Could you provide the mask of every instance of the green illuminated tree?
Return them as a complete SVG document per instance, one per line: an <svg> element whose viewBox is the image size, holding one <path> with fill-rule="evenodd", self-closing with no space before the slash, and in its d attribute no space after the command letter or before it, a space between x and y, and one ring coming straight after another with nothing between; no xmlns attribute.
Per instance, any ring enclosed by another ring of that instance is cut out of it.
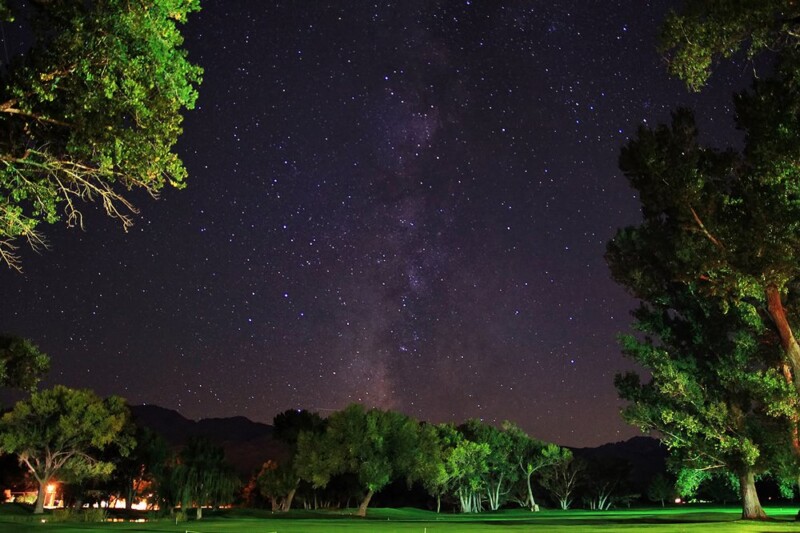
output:
<svg viewBox="0 0 800 533"><path fill-rule="evenodd" d="M793 332L796 309L793 289L800 277L800 169L794 162L800 154L800 138L795 133L799 128L800 89L788 70L779 68L775 78L756 82L753 90L739 96L736 101L737 123L746 134L743 152L713 150L699 145L693 115L684 109L674 113L671 127L660 126L654 130L641 128L636 138L622 152L620 166L640 195L644 220L640 226L621 230L609 246L612 272L617 280L632 290L634 295L648 301L669 290L671 282L691 287L699 294L747 309L746 313L760 316L782 348L782 371L800 395L800 348Z"/></svg>
<svg viewBox="0 0 800 533"><path fill-rule="evenodd" d="M451 472L447 469L447 463L458 441L463 438L453 425L447 424L433 425L424 423L420 425L419 442L419 459L416 476L421 482L428 494L435 497L437 503L436 512L439 513L441 509L441 498L449 492L452 482Z"/></svg>
<svg viewBox="0 0 800 533"><path fill-rule="evenodd" d="M705 83L716 59L725 58L744 47L750 56L769 49L774 60L769 77L755 80L751 89L735 97L736 124L745 134L742 150L719 150L700 145L692 112L680 110L673 115L672 124L651 130L642 128L621 153L620 166L641 198L643 223L620 231L609 245L607 257L615 278L646 303L636 316L643 331L656 339L641 341L629 337L624 343L627 353L653 371L653 380L644 386L633 375L617 378L621 394L632 402L626 416L646 427L667 426L685 463L706 469L722 466L738 476L745 517L762 517L751 477L769 467L782 477L796 471L800 449L798 401L800 397L800 348L793 331L797 321L797 289L800 276L800 145L800 58L797 51L800 10L793 0L746 1L704 0L688 3L681 13L671 15L664 27L663 44L670 57L670 69L696 90ZM701 478L708 470L682 468L682 478Z"/></svg>
<svg viewBox="0 0 800 533"><path fill-rule="evenodd" d="M571 452L554 444L544 442L531 438L520 428L511 422L505 421L502 427L511 440L511 453L510 458L519 469L525 481L526 497L523 505L534 511L538 509L533 494L531 481L534 474L556 465L571 458Z"/></svg>
<svg viewBox="0 0 800 533"><path fill-rule="evenodd" d="M452 482L452 488L459 500L463 513L474 513L482 511L482 503L483 495L488 489L486 481L489 468L489 458L492 452L488 443L477 443L462 437L458 441L447 459L446 467Z"/></svg>
<svg viewBox="0 0 800 533"><path fill-rule="evenodd" d="M0 336L0 387L6 387L20 389L28 391L33 391L44 373L48 372L50 365L50 361L48 356L40 351L38 347L29 340L12 336Z"/></svg>
<svg viewBox="0 0 800 533"><path fill-rule="evenodd" d="M519 478L520 472L513 453L514 440L507 432L475 419L470 419L459 427L459 431L469 440L478 444L486 444L490 452L486 459L487 466L484 476L484 485L490 510L495 511L499 509L506 499L511 487Z"/></svg>
<svg viewBox="0 0 800 533"><path fill-rule="evenodd" d="M280 463L270 460L263 465L256 479L256 484L261 495L271 501L272 511L278 511L287 512L291 507L291 503L297 488L299 479L293 469L291 464L286 462Z"/></svg>
<svg viewBox="0 0 800 533"><path fill-rule="evenodd" d="M335 413L327 419L327 427L324 434L316 435L312 432L301 432L298 441L298 463L301 476L317 487L325 487L333 476L348 473L355 475L365 492L357 512L357 516L366 516L367 507L373 495L395 480L406 478L410 483L418 472L418 422L397 412L374 409L367 411L361 405L353 404L343 410Z"/></svg>
<svg viewBox="0 0 800 533"><path fill-rule="evenodd" d="M34 513L42 514L46 485L58 474L77 480L110 474L113 469L113 463L98 459L98 452L112 445L117 447L121 455L126 455L134 444L132 437L123 431L129 420L129 411L123 399L113 396L103 400L90 391L72 389L62 386L57 386L52 389L34 392L29 399L18 402L11 411L5 414L0 421L0 451L16 455L38 482L39 490Z"/></svg>
<svg viewBox="0 0 800 533"><path fill-rule="evenodd" d="M199 0L101 0L86 2L67 0L32 0L18 13L9 7L16 4L0 0L0 16L7 18L17 15L25 18L33 36L32 47L0 73L0 259L18 270L17 240L23 238L36 248L46 244L38 226L64 217L68 225L82 225L81 202L98 200L109 215L119 219L126 229L132 224L131 214L136 212L125 192L137 187L155 195L166 183L182 188L187 172L173 148L181 132L182 110L194 107L202 70L188 61L178 24L185 23L188 14L199 9Z"/></svg>
<svg viewBox="0 0 800 533"><path fill-rule="evenodd" d="M770 469L780 455L790 452L790 431L793 414L795 391L780 372L781 351L777 343L765 342L767 330L761 318L750 305L729 306L723 301L714 301L695 292L692 288L674 285L657 297L652 297L635 312L635 328L645 336L622 336L623 353L649 370L650 380L644 384L635 372L617 376L615 383L622 398L631 402L623 411L623 418L645 431L657 430L683 476L691 474L698 480L715 470L733 473L739 481L744 519L759 519L765 517L755 490L755 476ZM615 262L614 256L609 256L613 268L625 268Z"/></svg>
<svg viewBox="0 0 800 533"><path fill-rule="evenodd" d="M685 81L689 87L698 90L706 83L716 60L728 58L744 48L750 59L765 50L793 53L800 37L800 6L792 0L694 0L685 3L681 11L670 13L664 25L662 35L662 50L668 55L670 72Z"/></svg>
<svg viewBox="0 0 800 533"><path fill-rule="evenodd" d="M656 276L684 283L694 283L697 290L733 302L747 302L769 321L784 350L785 372L800 393L800 348L793 331L796 312L793 291L800 274L800 201L800 168L796 163L800 154L800 58L796 52L800 9L792 0L772 0L744 2L705 0L688 4L682 13L671 16L664 28L665 47L672 52L672 69L693 85L703 84L714 57L725 56L742 46L748 46L752 54L762 50L776 50L774 72L767 78L755 80L752 89L737 96L735 103L737 125L745 134L744 150L717 151L700 145L692 114L682 109L675 114L671 128L641 129L637 138L623 150L620 162L632 185L641 192L645 224L616 238L620 249L627 248L632 260L636 254L634 239L665 239L663 247L622 282L638 293L650 283L644 269L657 266Z"/></svg>

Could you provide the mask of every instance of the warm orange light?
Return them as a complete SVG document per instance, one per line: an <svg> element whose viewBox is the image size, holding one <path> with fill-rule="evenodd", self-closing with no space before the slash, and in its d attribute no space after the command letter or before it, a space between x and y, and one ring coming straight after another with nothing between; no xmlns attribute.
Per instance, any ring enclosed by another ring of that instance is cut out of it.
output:
<svg viewBox="0 0 800 533"><path fill-rule="evenodd" d="M52 483L51 483L47 485L46 490L47 493L51 494L55 493L56 489L56 484Z"/></svg>

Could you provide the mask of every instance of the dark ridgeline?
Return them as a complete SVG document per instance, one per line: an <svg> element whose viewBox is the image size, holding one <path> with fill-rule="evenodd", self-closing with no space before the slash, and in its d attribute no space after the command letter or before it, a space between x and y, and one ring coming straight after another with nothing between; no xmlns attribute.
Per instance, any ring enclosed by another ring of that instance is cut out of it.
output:
<svg viewBox="0 0 800 533"><path fill-rule="evenodd" d="M267 459L280 460L286 456L285 445L273 438L273 426L252 421L242 416L223 418L212 418L196 421L185 418L176 411L152 405L131 406L132 414L137 424L148 428L159 434L172 446L182 446L192 437L205 437L214 443L222 446L225 451L226 460L234 467L242 478L246 480L253 472L258 471Z"/></svg>

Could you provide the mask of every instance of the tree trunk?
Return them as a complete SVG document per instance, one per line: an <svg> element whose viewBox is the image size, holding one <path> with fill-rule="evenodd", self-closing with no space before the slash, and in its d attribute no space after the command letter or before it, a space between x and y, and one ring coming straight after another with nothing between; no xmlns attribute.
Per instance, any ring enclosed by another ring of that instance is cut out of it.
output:
<svg viewBox="0 0 800 533"><path fill-rule="evenodd" d="M490 483L487 488L487 492L490 510L495 511L499 509L501 503L500 499L502 494L502 490L503 474L501 473L498 480L496 485L493 488Z"/></svg>
<svg viewBox="0 0 800 533"><path fill-rule="evenodd" d="M441 495L439 494L438 493L436 497L437 499L437 506L436 513L438 514L440 513L441 503Z"/></svg>
<svg viewBox="0 0 800 533"><path fill-rule="evenodd" d="M360 504L357 511L356 516L362 517L366 517L367 508L372 497L374 493L373 489L368 491L368 492Z"/></svg>
<svg viewBox="0 0 800 533"><path fill-rule="evenodd" d="M125 498L125 507L127 511L130 511L133 503L133 499L136 492L134 485L135 481L130 479L127 488Z"/></svg>
<svg viewBox="0 0 800 533"><path fill-rule="evenodd" d="M461 504L462 513L471 513L471 495L467 496L469 494L462 489L458 489L458 493Z"/></svg>
<svg viewBox="0 0 800 533"><path fill-rule="evenodd" d="M765 289L767 300L769 314L778 331L786 359L791 367L794 387L800 392L800 346L795 338L791 327L786 316L785 308L782 303L780 292L776 285L770 284Z"/></svg>
<svg viewBox="0 0 800 533"><path fill-rule="evenodd" d="M792 328L787 319L785 309L782 303L780 291L775 284L769 284L765 290L769 316L777 328L786 360L782 366L785 377L795 388L800 395L800 346L793 334ZM792 418L792 433L791 438L794 454L800 458L800 418L795 414Z"/></svg>
<svg viewBox="0 0 800 533"><path fill-rule="evenodd" d="M528 503L527 501L529 507L532 512L536 510L536 506L534 498L532 491L531 480L532 472L528 474L526 479L528 495Z"/></svg>
<svg viewBox="0 0 800 533"><path fill-rule="evenodd" d="M283 503L281 511L288 512L291 508L292 503L297 490L297 486L296 486L290 490Z"/></svg>
<svg viewBox="0 0 800 533"><path fill-rule="evenodd" d="M202 505L198 504L196 518L197 520L201 520L202 518Z"/></svg>
<svg viewBox="0 0 800 533"><path fill-rule="evenodd" d="M45 481L40 481L34 510L34 514L43 514L44 510L44 502L46 494L47 482Z"/></svg>
<svg viewBox="0 0 800 533"><path fill-rule="evenodd" d="M756 491L753 471L749 471L744 474L741 474L739 478L740 484L740 490L742 505L742 519L753 520L766 520L767 516L762 508Z"/></svg>

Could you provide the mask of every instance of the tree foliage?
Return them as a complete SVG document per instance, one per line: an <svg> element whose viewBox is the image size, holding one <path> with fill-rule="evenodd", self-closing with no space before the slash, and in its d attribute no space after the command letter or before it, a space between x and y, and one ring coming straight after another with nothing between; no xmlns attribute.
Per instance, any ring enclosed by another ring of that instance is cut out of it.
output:
<svg viewBox="0 0 800 533"><path fill-rule="evenodd" d="M539 508L534 498L532 484L532 478L534 474L539 473L560 463L571 460L571 452L567 449L529 437L522 429L506 420L503 424L503 428L511 442L511 451L509 459L518 467L525 484L525 501L520 503L535 512Z"/></svg>
<svg viewBox="0 0 800 533"><path fill-rule="evenodd" d="M762 51L784 50L794 48L800 36L800 7L792 0L695 0L685 3L681 12L673 12L668 16L662 31L662 50L668 55L670 72L684 81L692 89L699 90L708 80L715 61L729 58L744 48L748 57L752 58Z"/></svg>
<svg viewBox="0 0 800 533"><path fill-rule="evenodd" d="M645 430L657 430L670 452L684 457L683 466L703 470L723 468L740 475L750 471L765 471L771 464L775 441L781 441L789 449L788 430L793 408L794 391L778 370L780 350L760 342L762 327L757 320L753 326L734 307L723 312L708 301L700 300L688 291L681 293L674 287L671 296L663 295L658 304L643 305L636 313L635 327L645 334L643 340L631 335L622 337L624 353L650 370L650 381L642 384L636 372L617 376L616 383L621 396L630 402L623 412L625 419Z"/></svg>
<svg viewBox="0 0 800 533"><path fill-rule="evenodd" d="M123 431L128 424L129 412L123 400L115 395L104 400L88 390L70 389L60 385L53 388L33 393L29 399L18 402L0 421L0 451L16 455L39 483L39 492L35 512L41 514L46 485L57 475L68 476L73 480L110 474L113 469L112 463L98 459L98 452L112 445L117 447L121 455L126 455L134 444L132 437Z"/></svg>
<svg viewBox="0 0 800 533"><path fill-rule="evenodd" d="M134 431L135 445L126 456L120 456L115 450L104 452L103 458L114 464L115 468L105 486L109 492L125 500L126 508L130 509L137 499L146 499L148 495L152 495L151 500L161 502L164 483L164 478L168 475L169 465L173 458L172 454L165 440L157 433L148 428L136 425Z"/></svg>
<svg viewBox="0 0 800 533"><path fill-rule="evenodd" d="M745 135L742 149L718 149L701 145L693 114L684 108L674 113L671 124L651 129L642 127L620 155L620 167L641 198L643 223L620 231L608 247L607 258L614 278L647 304L636 315L641 330L656 340L625 337L624 348L627 354L653 371L653 382L642 386L633 375L617 380L622 395L633 403L626 413L630 420L649 421L641 426L661 429L674 448L688 453L684 459L701 468L725 467L739 476L745 517L761 517L753 482L754 475L771 465L789 463L780 457L791 447L800 456L798 401L800 397L800 349L793 330L797 314L796 291L800 277L800 157L800 70L792 47L783 47L770 77L754 81L752 88L735 96L736 122ZM723 2L698 2L668 22L666 29L680 43L674 64L699 70L683 74L686 79L708 70L709 63L684 54L709 54L747 37L753 52L792 37L795 16L784 2L743 3Z"/></svg>
<svg viewBox="0 0 800 533"><path fill-rule="evenodd" d="M743 308L741 313L767 322L775 339L782 347L786 374L800 394L800 349L792 327L796 306L794 296L800 270L800 168L795 164L800 156L800 112L800 88L794 56L785 57L771 78L756 81L752 89L736 96L737 126L746 133L743 150L718 150L700 145L692 112L680 110L673 115L672 124L654 129L640 128L637 136L622 151L619 164L633 187L639 191L644 219L639 227L622 229L609 246L608 255L614 277L640 298L651 299L669 290L671 284L680 283L703 295Z"/></svg>
<svg viewBox="0 0 800 533"><path fill-rule="evenodd" d="M346 478L356 479L364 494L358 513L364 515L372 496L392 482L404 479L407 483L420 482L427 492L434 497L439 511L443 497L453 496L464 513L481 512L487 502L491 510L497 510L506 502L515 482L526 476L529 489L531 476L535 472L542 472L556 463L571 458L570 451L529 438L520 428L509 423L497 428L477 420L470 420L461 425L421 423L397 412L375 409L367 410L356 403L330 416L323 430L292 432L297 435L297 452L293 460L294 473L317 488L328 487L332 481L342 481ZM281 466L276 464L263 473L265 488L279 493L289 486Z"/></svg>
<svg viewBox="0 0 800 533"><path fill-rule="evenodd" d="M486 458L486 467L483 477L483 484L490 510L495 511L499 509L506 500L513 484L519 479L520 475L513 448L516 443L509 433L500 429L472 418L458 428L466 439L480 445L486 445L489 452Z"/></svg>
<svg viewBox="0 0 800 533"><path fill-rule="evenodd" d="M298 484L298 478L290 463L279 463L270 460L264 464L256 479L256 484L261 495L271 501L273 511L280 511L287 512L291 507L291 500Z"/></svg>
<svg viewBox="0 0 800 533"><path fill-rule="evenodd" d="M262 495L271 500L273 509L285 512L290 510L296 492L302 478L301 469L298 463L298 450L300 434L305 433L316 435L324 433L326 425L324 420L317 414L305 410L291 409L276 415L273 422L274 432L274 437L285 444L288 448L288 458L280 462L271 461L265 464L257 478L257 484Z"/></svg>
<svg viewBox="0 0 800 533"><path fill-rule="evenodd" d="M447 467L452 484L452 488L459 500L462 513L471 513L483 511L483 496L488 488L486 480L489 469L488 460L491 453L491 449L488 443L477 443L465 438L460 438L448 458Z"/></svg>
<svg viewBox="0 0 800 533"><path fill-rule="evenodd" d="M414 477L419 479L427 492L436 498L438 514L441 509L441 498L449 492L453 481L451 472L448 468L448 461L461 436L452 424L442 424L436 425L421 423L419 431L419 447L417 469Z"/></svg>
<svg viewBox="0 0 800 533"><path fill-rule="evenodd" d="M374 409L367 411L360 405L354 404L328 417L325 434L319 435L303 431L298 439L299 462L304 463L300 470L304 478L313 483L317 487L325 487L333 476L348 473L354 474L365 491L365 495L358 509L358 514L364 517L372 496L394 480L404 478L411 482L417 470L418 426L416 421L397 412Z"/></svg>
<svg viewBox="0 0 800 533"><path fill-rule="evenodd" d="M13 336L0 336L0 387L7 387L29 391L33 391L44 373L48 372L50 365L50 358L29 340Z"/></svg>
<svg viewBox="0 0 800 533"><path fill-rule="evenodd" d="M199 9L199 0L109 0L82 2L67 0L33 0L16 14L6 0L1 0L0 13L7 17L17 15L28 23L33 36L32 47L0 74L0 259L19 269L16 240L23 238L36 248L46 243L39 230L40 223L52 223L64 216L68 225L82 225L81 202L98 200L109 215L119 219L126 229L135 210L124 192L137 187L154 195L166 184L183 187L187 172L173 148L181 132L182 110L194 107L202 70L188 61L178 24L185 23L188 14Z"/></svg>
<svg viewBox="0 0 800 533"><path fill-rule="evenodd" d="M653 502L660 502L662 507L665 507L665 501L671 501L675 496L676 492L674 484L669 480L667 476L662 473L659 473L652 478L647 489L647 498Z"/></svg>
<svg viewBox="0 0 800 533"><path fill-rule="evenodd" d="M234 494L239 487L240 481L233 469L225 460L224 450L210 442L207 438L196 437L189 440L179 454L178 463L173 472L174 483L178 490L179 497L183 509L193 506L197 506L197 518L202 520L202 508L206 505L217 506L224 503L230 503Z"/></svg>
<svg viewBox="0 0 800 533"><path fill-rule="evenodd" d="M542 476L541 483L551 494L558 503L562 510L568 510L572 505L576 496L576 492L579 487L584 481L586 465L582 460L570 456L564 460L556 464L551 468L546 470Z"/></svg>

